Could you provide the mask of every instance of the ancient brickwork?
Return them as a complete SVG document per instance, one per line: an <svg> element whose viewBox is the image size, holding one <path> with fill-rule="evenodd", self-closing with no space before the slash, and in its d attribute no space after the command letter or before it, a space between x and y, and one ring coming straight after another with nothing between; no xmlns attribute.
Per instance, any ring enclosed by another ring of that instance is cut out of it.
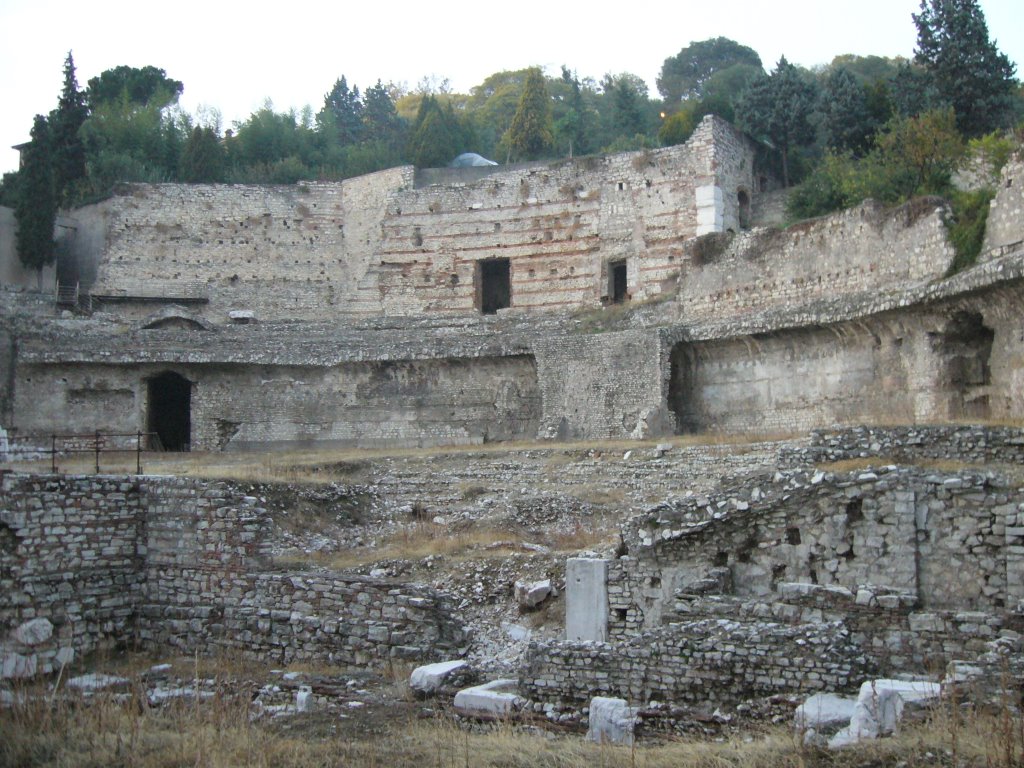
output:
<svg viewBox="0 0 1024 768"><path fill-rule="evenodd" d="M296 659L328 660L341 664L367 663L391 658L434 659L457 650L466 639L446 600L431 590L383 580L340 574L291 572L274 568L267 558L268 518L255 497L247 497L229 484L170 478L65 477L4 475L0 508L0 585L10 598L0 603L0 646L5 676L17 677L50 671L76 656L106 643L139 640L154 646L170 645L192 653L227 648L284 663ZM39 619L47 620L53 631L38 642L20 642L27 624Z"/></svg>

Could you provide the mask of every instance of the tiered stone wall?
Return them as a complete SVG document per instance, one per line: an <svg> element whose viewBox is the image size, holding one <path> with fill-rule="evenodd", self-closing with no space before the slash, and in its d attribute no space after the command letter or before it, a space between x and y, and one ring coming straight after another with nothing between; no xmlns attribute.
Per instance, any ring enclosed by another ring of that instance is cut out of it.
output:
<svg viewBox="0 0 1024 768"><path fill-rule="evenodd" d="M283 663L296 659L328 660L340 664L368 663L389 658L432 659L456 652L466 639L445 598L426 588L350 575L275 570L266 558L268 517L257 501L226 484L174 478L54 477L6 475L3 480L0 508L0 583L7 599L0 601L0 646L4 677L21 677L50 671L80 654L107 643L140 640L151 646L174 646L185 651L206 653L222 647ZM37 635L25 628L44 618L52 631Z"/></svg>

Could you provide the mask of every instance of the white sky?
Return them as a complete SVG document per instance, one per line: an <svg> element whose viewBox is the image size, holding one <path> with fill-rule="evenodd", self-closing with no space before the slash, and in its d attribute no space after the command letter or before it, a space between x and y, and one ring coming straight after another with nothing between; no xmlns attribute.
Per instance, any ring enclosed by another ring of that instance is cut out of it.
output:
<svg viewBox="0 0 1024 768"><path fill-rule="evenodd" d="M756 50L769 70L781 55L804 67L824 64L840 53L912 56L917 35L910 14L919 10L920 0L678 0L611 3L522 0L471 3L449 0L266 3L217 0L152 3L141 0L0 0L0 172L17 168L17 153L8 147L27 140L33 116L54 109L62 82L62 64L68 49L73 51L80 86L104 70L120 65L159 67L186 86L180 104L192 114L200 104L220 109L225 127L244 119L270 97L276 109L321 107L324 95L341 74L363 91L378 79L414 85L426 74L449 79L455 91L465 92L493 72L539 64L555 75L563 62L583 77L630 71L642 77L656 96L655 78L664 59L693 41L726 35ZM1019 0L980 0L991 34L1020 71L1024 56L1024 4Z"/></svg>

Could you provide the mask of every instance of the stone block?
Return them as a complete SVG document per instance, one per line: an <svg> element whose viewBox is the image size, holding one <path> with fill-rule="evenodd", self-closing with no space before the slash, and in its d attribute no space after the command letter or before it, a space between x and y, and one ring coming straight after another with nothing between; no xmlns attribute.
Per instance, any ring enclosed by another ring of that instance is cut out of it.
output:
<svg viewBox="0 0 1024 768"><path fill-rule="evenodd" d="M908 703L924 704L939 699L942 687L935 683L920 681L904 681L883 679L864 682L860 689L853 715L848 727L838 732L829 742L829 748L842 747L893 733L896 729L902 716L904 706Z"/></svg>
<svg viewBox="0 0 1024 768"><path fill-rule="evenodd" d="M617 698L595 697L591 699L589 710L589 725L586 739L594 742L632 746L634 739L634 730L637 720L637 709L629 706L626 700Z"/></svg>
<svg viewBox="0 0 1024 768"><path fill-rule="evenodd" d="M566 639L570 641L592 641L603 642L607 640L608 632L607 562L601 559L589 558L568 558L566 565Z"/></svg>
<svg viewBox="0 0 1024 768"><path fill-rule="evenodd" d="M470 670L468 662L461 660L453 660L420 666L414 669L410 677L410 687L415 691L425 694L431 694L444 685L450 678L463 675Z"/></svg>
<svg viewBox="0 0 1024 768"><path fill-rule="evenodd" d="M13 636L16 641L26 646L36 646L50 639L53 633L53 625L47 618L37 618L22 624L14 630Z"/></svg>
<svg viewBox="0 0 1024 768"><path fill-rule="evenodd" d="M454 699L454 707L463 713L472 715L501 716L509 714L520 699L516 692L517 686L517 681L513 679L500 679L477 686L464 689L458 692Z"/></svg>

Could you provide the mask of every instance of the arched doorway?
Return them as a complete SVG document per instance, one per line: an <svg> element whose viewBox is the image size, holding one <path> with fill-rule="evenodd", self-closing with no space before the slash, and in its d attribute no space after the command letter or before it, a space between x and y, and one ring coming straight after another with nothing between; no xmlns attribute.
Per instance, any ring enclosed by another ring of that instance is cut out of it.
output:
<svg viewBox="0 0 1024 768"><path fill-rule="evenodd" d="M190 450L191 434L191 382L177 373L167 371L147 380L147 431L155 434L151 448L172 451L186 451Z"/></svg>

